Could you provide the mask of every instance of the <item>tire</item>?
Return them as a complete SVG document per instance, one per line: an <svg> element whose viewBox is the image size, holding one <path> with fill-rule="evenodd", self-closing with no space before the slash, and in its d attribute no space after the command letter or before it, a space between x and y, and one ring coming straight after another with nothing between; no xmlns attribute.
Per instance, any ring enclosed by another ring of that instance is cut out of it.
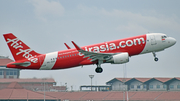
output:
<svg viewBox="0 0 180 101"><path fill-rule="evenodd" d="M159 58L154 58L154 62L155 60L157 63L158 59Z"/></svg>
<svg viewBox="0 0 180 101"><path fill-rule="evenodd" d="M95 69L96 73L102 73L103 69L100 67L98 67Z"/></svg>

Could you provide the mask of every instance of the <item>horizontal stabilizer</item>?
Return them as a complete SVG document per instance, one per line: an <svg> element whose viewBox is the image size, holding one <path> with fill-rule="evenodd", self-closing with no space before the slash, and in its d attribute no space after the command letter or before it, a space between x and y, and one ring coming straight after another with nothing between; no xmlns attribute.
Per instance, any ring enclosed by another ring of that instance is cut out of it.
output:
<svg viewBox="0 0 180 101"><path fill-rule="evenodd" d="M32 64L30 63L32 62L25 62L21 63L12 63L12 65L22 66L27 67Z"/></svg>

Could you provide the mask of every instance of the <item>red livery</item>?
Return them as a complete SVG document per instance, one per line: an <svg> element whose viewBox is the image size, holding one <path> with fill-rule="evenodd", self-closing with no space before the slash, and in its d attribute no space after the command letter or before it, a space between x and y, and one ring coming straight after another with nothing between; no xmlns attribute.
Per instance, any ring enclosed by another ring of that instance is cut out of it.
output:
<svg viewBox="0 0 180 101"><path fill-rule="evenodd" d="M76 48L71 48L65 43L64 43L68 49L68 50L59 51L45 54L40 54L36 52L29 47L19 39L11 33L7 33L9 34L4 34L4 37L15 60L15 62L9 63L6 68L32 69L46 70L57 69L64 69L78 66L96 64L97 66L96 70L95 71L100 74L103 70L101 67L102 62L103 63L122 64L128 62L129 62L129 57L135 55L143 54L152 52L154 57L155 57L154 61L158 61L158 57L157 59L155 52L161 51L175 44L176 40L172 37L168 37L164 34L160 33L154 33L146 34L138 36L122 39L106 42L87 46L81 47L79 47L76 43L72 42L75 47Z"/></svg>

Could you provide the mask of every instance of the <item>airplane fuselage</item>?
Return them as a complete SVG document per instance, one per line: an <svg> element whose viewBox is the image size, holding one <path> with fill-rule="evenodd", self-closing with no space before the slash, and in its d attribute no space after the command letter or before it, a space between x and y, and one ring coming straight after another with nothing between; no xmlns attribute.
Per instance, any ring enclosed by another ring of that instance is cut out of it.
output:
<svg viewBox="0 0 180 101"><path fill-rule="evenodd" d="M44 54L38 54L34 55L33 51L29 48L24 48L23 43L19 39L11 37L5 38L8 45L10 49L14 51L14 53L12 52L13 55L16 61L11 63L6 66L9 68L30 69L48 70L55 69L64 69L84 65L97 64L99 59L103 61L103 63L113 63L114 60L112 59L114 55L123 53L127 53L129 57L131 56L153 52L154 57L156 57L155 52L161 51L175 44L176 40L172 37L168 37L164 34L160 33L149 33L151 34L146 34L138 36L127 38L111 41L91 45L87 46L81 47L82 51L89 52L89 58L87 53L87 55L83 54L75 48L66 50L60 51ZM97 60L93 60L93 56L97 56L92 53L97 53L105 55L108 54L112 54L112 57L108 56L109 60L105 56L103 57L98 57ZM18 56L17 60L15 56ZM19 57L22 57L22 59L19 59Z"/></svg>

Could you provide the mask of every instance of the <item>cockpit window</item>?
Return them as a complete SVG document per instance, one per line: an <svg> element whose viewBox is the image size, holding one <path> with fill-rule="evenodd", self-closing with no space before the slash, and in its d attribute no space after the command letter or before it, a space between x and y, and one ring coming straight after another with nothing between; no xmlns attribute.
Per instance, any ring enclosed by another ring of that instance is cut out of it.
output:
<svg viewBox="0 0 180 101"><path fill-rule="evenodd" d="M162 36L162 40L163 39L167 38L167 36Z"/></svg>
<svg viewBox="0 0 180 101"><path fill-rule="evenodd" d="M163 37L162 35L162 41L166 41L164 40L168 37L164 35Z"/></svg>

